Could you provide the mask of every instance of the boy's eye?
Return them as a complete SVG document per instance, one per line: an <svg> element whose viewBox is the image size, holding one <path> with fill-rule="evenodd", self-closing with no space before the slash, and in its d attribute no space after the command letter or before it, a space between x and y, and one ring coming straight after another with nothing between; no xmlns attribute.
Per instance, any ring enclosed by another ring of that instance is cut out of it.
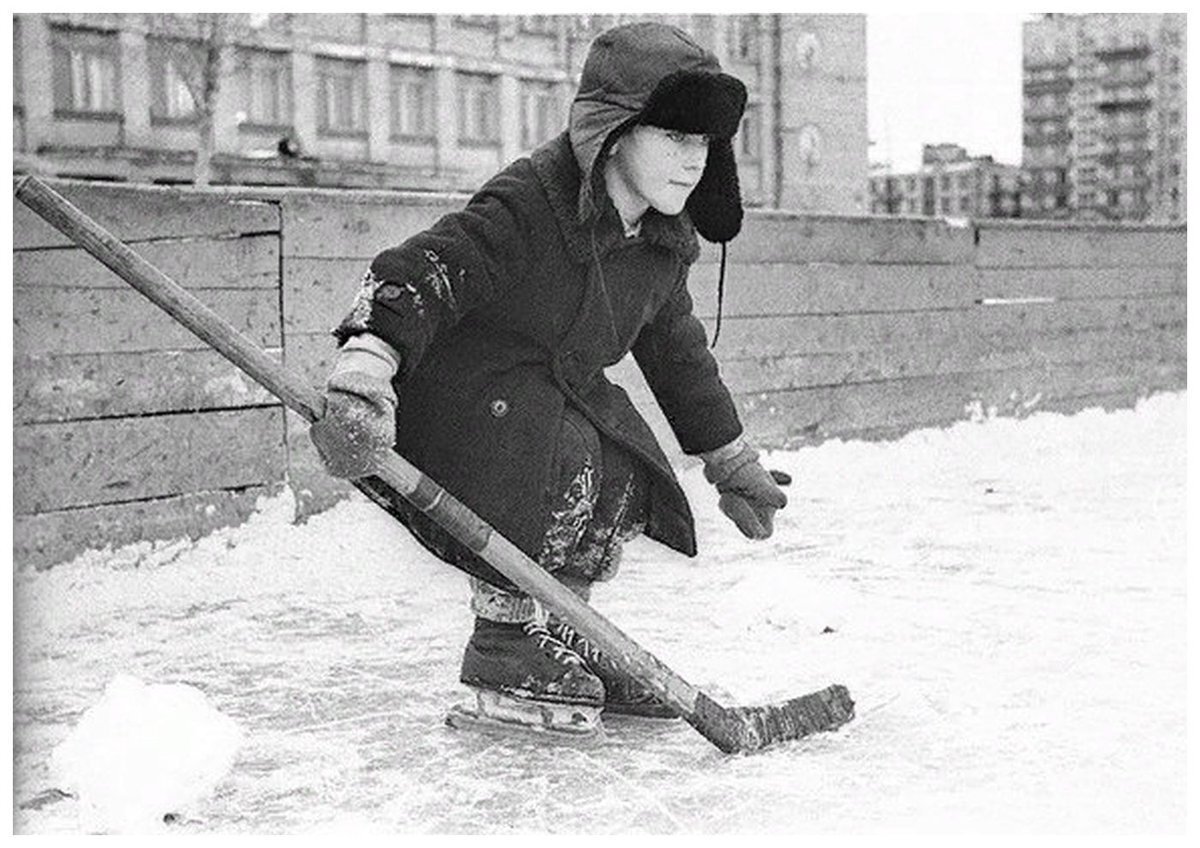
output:
<svg viewBox="0 0 1200 848"><path fill-rule="evenodd" d="M672 142L676 144L692 146L707 146L710 140L708 134L694 134L676 130L666 130L665 132L668 139Z"/></svg>

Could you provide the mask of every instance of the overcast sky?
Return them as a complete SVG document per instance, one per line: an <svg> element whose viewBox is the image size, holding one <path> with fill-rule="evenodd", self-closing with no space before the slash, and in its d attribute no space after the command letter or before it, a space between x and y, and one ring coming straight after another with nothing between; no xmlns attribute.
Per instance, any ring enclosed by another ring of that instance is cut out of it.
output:
<svg viewBox="0 0 1200 848"><path fill-rule="evenodd" d="M925 13L907 15L867 14L869 136L871 162L890 162L895 170L916 170L923 143L949 142L964 145L971 155L993 154L999 162L1021 164L1021 22L1031 17L1026 14Z"/></svg>

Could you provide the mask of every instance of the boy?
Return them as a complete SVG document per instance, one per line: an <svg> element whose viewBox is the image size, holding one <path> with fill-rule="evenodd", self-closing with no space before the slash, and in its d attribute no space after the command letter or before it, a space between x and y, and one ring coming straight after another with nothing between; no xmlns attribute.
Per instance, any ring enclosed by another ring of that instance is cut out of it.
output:
<svg viewBox="0 0 1200 848"><path fill-rule="evenodd" d="M745 108L746 88L683 31L660 23L635 23L605 31L591 45L565 133L499 172L462 209L373 259L350 314L334 332L342 346L327 385L327 412L310 432L330 472L346 479L369 475L379 457L394 447L585 600L593 582L614 577L623 544L640 532L689 556L697 553L692 515L676 477L646 422L602 371L631 351L686 453L703 457L706 478L718 488L721 508L749 538L766 538L786 499L742 436L742 426L687 293L687 274L699 251L696 233L723 246L740 230L742 212L731 140ZM414 508L405 523L428 550L470 573L476 626L466 647L460 679L479 694L477 719L583 733L597 728L600 710L669 717L670 708L610 663L566 624L547 617L542 608Z"/></svg>

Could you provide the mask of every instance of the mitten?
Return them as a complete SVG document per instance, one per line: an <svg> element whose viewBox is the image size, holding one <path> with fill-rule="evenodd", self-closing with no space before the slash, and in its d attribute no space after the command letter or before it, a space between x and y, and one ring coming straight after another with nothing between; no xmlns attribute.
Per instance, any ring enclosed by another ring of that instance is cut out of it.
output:
<svg viewBox="0 0 1200 848"><path fill-rule="evenodd" d="M716 487L720 495L719 506L722 512L733 521L745 537L753 539L766 539L772 534L774 513L787 505L787 497L780 489L771 475L758 461L758 452L739 439L730 445L703 455L706 479Z"/></svg>
<svg viewBox="0 0 1200 848"><path fill-rule="evenodd" d="M347 340L326 383L325 408L322 417L311 425L309 432L327 471L334 477L352 479L367 476L375 472L396 441L395 422L397 399L391 381L399 366L399 354L379 338L364 333Z"/></svg>

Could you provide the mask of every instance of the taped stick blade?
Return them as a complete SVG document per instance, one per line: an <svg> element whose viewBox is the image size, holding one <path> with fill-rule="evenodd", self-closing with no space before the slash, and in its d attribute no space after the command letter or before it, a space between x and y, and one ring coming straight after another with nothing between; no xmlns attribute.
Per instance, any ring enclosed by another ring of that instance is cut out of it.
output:
<svg viewBox="0 0 1200 848"><path fill-rule="evenodd" d="M725 753L746 753L818 733L835 730L854 718L854 703L846 687L840 684L834 684L821 690L798 697L777 705L725 708L701 693L697 699L695 712L688 721Z"/></svg>

